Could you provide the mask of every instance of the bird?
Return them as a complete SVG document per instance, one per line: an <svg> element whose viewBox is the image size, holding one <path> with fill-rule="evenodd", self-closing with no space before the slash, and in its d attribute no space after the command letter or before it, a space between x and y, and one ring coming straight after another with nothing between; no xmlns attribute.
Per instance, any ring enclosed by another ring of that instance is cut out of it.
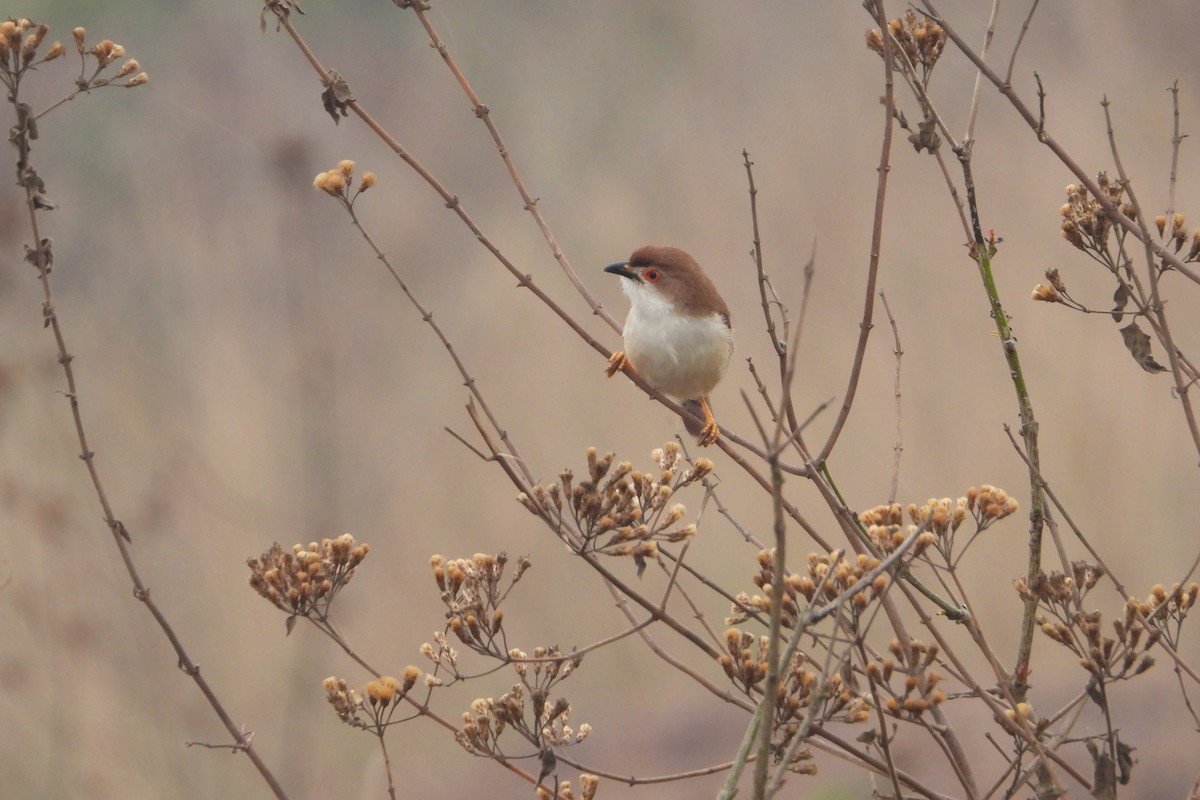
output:
<svg viewBox="0 0 1200 800"><path fill-rule="evenodd" d="M734 345L729 308L710 279L691 255L676 247L649 245L637 248L627 260L605 266L604 271L622 277L621 287L631 304L623 329L623 350L612 354L605 372L609 378L621 371L633 371L653 388L681 402L688 410L698 408L705 420L702 427L685 415L684 420L689 432L697 436L700 447L715 444L720 432L707 399L727 371Z"/></svg>

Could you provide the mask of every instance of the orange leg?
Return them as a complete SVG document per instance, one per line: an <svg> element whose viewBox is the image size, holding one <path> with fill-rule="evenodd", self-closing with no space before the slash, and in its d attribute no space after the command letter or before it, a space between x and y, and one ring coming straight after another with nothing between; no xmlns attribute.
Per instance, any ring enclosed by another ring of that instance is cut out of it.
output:
<svg viewBox="0 0 1200 800"><path fill-rule="evenodd" d="M709 446L715 443L719 436L719 428L717 424L705 397L700 397L699 401L701 408L705 414L706 422L699 435L698 444L703 447Z"/></svg>

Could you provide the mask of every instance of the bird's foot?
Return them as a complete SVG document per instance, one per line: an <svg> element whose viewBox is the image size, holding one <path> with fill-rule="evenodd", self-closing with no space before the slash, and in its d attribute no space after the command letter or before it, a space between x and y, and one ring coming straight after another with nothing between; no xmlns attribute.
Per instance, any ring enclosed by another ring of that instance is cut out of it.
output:
<svg viewBox="0 0 1200 800"><path fill-rule="evenodd" d="M610 378L617 373L625 370L629 364L626 354L622 351L616 351L611 356L605 371L606 376Z"/></svg>
<svg viewBox="0 0 1200 800"><path fill-rule="evenodd" d="M702 447L707 447L715 443L719 437L720 430L716 422L706 398L702 397L698 399L700 407L705 417L705 423L700 430L698 437L698 445Z"/></svg>

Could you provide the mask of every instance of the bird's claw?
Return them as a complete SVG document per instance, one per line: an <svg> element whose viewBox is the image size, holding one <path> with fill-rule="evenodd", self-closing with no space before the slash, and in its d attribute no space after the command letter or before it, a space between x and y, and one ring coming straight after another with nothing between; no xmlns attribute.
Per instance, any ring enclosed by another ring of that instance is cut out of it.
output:
<svg viewBox="0 0 1200 800"><path fill-rule="evenodd" d="M707 447L715 443L719 437L720 430L715 420L710 419L701 430L698 439L698 445L702 447Z"/></svg>
<svg viewBox="0 0 1200 800"><path fill-rule="evenodd" d="M626 368L628 361L626 354L622 351L617 351L612 354L605 370L606 377L610 378L617 373L622 371Z"/></svg>

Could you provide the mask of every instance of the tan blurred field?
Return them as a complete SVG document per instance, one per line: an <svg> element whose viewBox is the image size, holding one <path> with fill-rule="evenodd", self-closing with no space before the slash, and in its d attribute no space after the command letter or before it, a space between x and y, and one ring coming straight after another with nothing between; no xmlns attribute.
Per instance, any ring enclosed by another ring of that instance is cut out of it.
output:
<svg viewBox="0 0 1200 800"><path fill-rule="evenodd" d="M369 662L397 674L445 622L428 558L505 551L535 562L505 607L513 646L583 646L626 627L604 587L515 501L512 485L443 430L473 438L462 380L441 346L313 176L348 158L379 176L358 207L364 223L452 342L533 471L548 482L595 446L649 468L648 453L680 431L675 418L623 380L604 380L604 361L509 276L425 184L353 117L333 126L312 70L286 35L259 31L256 4L31 2L2 11L45 21L65 44L74 25L121 43L152 77L148 86L81 97L46 118L32 156L59 209L41 218L55 244L54 286L95 459L153 597L293 799L386 797L375 740L337 722L320 689L328 674L363 683L363 671L303 623L285 638L284 617L248 589L245 561L269 548L349 532L373 550L336 609L340 628ZM861 315L882 122L880 60L862 45L870 20L858 3L435 2L431 17L502 132L518 168L573 266L619 319L627 303L602 267L647 242L681 245L703 262L729 303L738 337L734 365L713 399L722 425L754 438L739 391L755 394L745 359L775 378L754 276L743 147L754 161L766 268L793 315L800 307L801 270L816 240L816 272L801 341L798 405L803 412L844 394ZM22 259L28 224L6 148L0 222L0 794L7 798L253 798L269 794L246 760L185 743L228 740L131 590L81 462L35 272ZM1169 376L1144 373L1129 357L1111 320L1029 301L1030 289L1055 265L1081 302L1106 310L1113 290L1094 264L1060 238L1058 210L1070 176L995 92L984 87L973 160L984 226L1004 238L995 265L1039 418L1045 478L1133 593L1182 579L1196 555L1197 462ZM1018 424L1012 386L958 218L935 163L899 137L894 144L880 276L903 343L901 501L919 501L996 483L1028 505L1029 481L1001 426ZM1099 100L1108 95L1123 161L1146 208L1166 209L1171 150L1170 82L1178 77L1183 132L1200 130L1200 70L1190 1L1042 3L1019 54L1013 86L1032 103L1035 69L1045 83L1047 128L1090 173L1113 169ZM320 58L348 80L358 100L452 191L494 244L610 348L620 340L572 290L517 195L486 132L412 14L387 3L309 3L296 23ZM629 639L591 656L562 690L594 734L569 756L621 775L648 776L700 768L732 758L746 721ZM1151 672L1111 691L1122 739L1137 747L1132 797L1183 798L1197 778L1197 739L1167 658ZM852 508L887 500L896 427L893 340L879 308L858 396L831 465ZM419 719L388 738L405 797L531 797L529 788ZM979 540L961 569L993 648L1011 664L1021 608L1010 582L1025 571L1024 510ZM756 551L710 506L688 557L725 586L750 590ZM1038 636L1032 680L1035 707L1054 709L1081 691L1087 677L1068 654ZM722 501L762 540L770 540L769 498L717 452ZM869 777L823 755L817 777L793 779L786 796L821 799L870 797ZM976 75L949 47L931 89L952 130L962 132ZM631 789L606 780L600 798L711 798L722 776ZM1200 343L1195 286L1171 276L1166 291L1182 349ZM500 696L514 680L506 670L442 692L434 704L454 721L476 696ZM895 753L902 765L958 797L940 751L910 744ZM1001 762L981 734L988 717L948 708L989 783ZM42 67L26 98L38 108L70 90L73 64L67 59ZM1175 207L1200 222L1195 143L1183 143ZM788 495L826 537L841 536L815 489L797 478ZM946 0L938 8L975 43L982 38L987 3ZM1004 3L993 58L1005 64L1027 6ZM656 640L721 683L721 671L657 628ZM1085 706L1079 735L1104 729L1095 705ZM729 604L708 599L703 609L718 632ZM1106 587L1089 598L1110 614L1121 600ZM945 622L948 637L974 654L965 632ZM809 438L823 442L833 415L824 413ZM653 596L662 578L649 573L641 584ZM797 532L792 554L811 549ZM680 498L695 514L700 494Z"/></svg>

